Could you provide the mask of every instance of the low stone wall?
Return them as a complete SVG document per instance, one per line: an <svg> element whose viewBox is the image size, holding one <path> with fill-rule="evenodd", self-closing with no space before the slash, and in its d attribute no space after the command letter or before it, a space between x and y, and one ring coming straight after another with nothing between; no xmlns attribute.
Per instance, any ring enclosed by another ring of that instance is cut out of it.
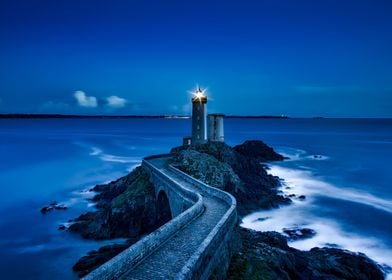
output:
<svg viewBox="0 0 392 280"><path fill-rule="evenodd" d="M179 215L158 229L136 243L89 274L82 279L90 280L95 279L103 280L116 279L124 273L134 267L158 248L162 244L180 229L202 213L204 210L203 200L201 195L184 188L172 181L173 185L180 191L189 198L193 200L195 204ZM145 169L150 173L159 174L165 180L170 180L169 178L161 174L160 170L156 169L153 165L144 160L142 164Z"/></svg>
<svg viewBox="0 0 392 280"><path fill-rule="evenodd" d="M210 186L192 177L173 166L170 166L171 170L196 187L202 192L221 199L229 205L229 209L210 233L205 239L196 252L192 256L176 278L177 279L208 279L213 271L217 266L217 264L222 262L222 258L227 258L223 263L228 264L224 267L221 267L221 274L224 274L227 270L231 255L230 253L229 244L233 235L233 231L237 224L236 200L231 194Z"/></svg>

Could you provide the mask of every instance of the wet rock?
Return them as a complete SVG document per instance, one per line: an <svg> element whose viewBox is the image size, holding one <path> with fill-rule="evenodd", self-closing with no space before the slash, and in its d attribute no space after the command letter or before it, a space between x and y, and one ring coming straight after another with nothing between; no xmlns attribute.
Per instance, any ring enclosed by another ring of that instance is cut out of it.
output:
<svg viewBox="0 0 392 280"><path fill-rule="evenodd" d="M54 210L66 210L69 208L63 204L59 204L56 202L52 202L47 206L42 207L40 211L42 214L46 214Z"/></svg>
<svg viewBox="0 0 392 280"><path fill-rule="evenodd" d="M239 230L242 242L242 247L238 253L233 257L228 272L227 279L231 280L260 279L318 279L331 280L346 279L379 280L384 279L383 273L378 265L364 255L338 249L330 248L314 248L309 251L303 251L297 250L288 246L286 238L282 235L276 232L258 232L241 228Z"/></svg>
<svg viewBox="0 0 392 280"><path fill-rule="evenodd" d="M298 196L298 199L301 200L305 200L306 198L306 196L305 195L302 195Z"/></svg>
<svg viewBox="0 0 392 280"><path fill-rule="evenodd" d="M66 226L64 225L59 225L58 228L58 230L63 230L61 231L66 230Z"/></svg>
<svg viewBox="0 0 392 280"><path fill-rule="evenodd" d="M338 244L332 243L325 243L326 248L327 247L334 248L341 248Z"/></svg>
<svg viewBox="0 0 392 280"><path fill-rule="evenodd" d="M259 222L267 220L271 218L272 217L262 217L258 218L252 221L255 222Z"/></svg>
<svg viewBox="0 0 392 280"><path fill-rule="evenodd" d="M305 228L301 228L295 227L293 228L283 228L283 233L287 236L288 240L293 241L304 239L306 239L314 237L316 235L316 231L312 230L314 229Z"/></svg>
<svg viewBox="0 0 392 280"><path fill-rule="evenodd" d="M43 214L45 214L53 210L53 207L51 206L46 206L42 208L41 208L40 212Z"/></svg>
<svg viewBox="0 0 392 280"><path fill-rule="evenodd" d="M78 273L78 277L83 277L93 270L112 258L126 249L132 244L127 243L125 244L116 244L104 246L97 250L91 251L85 256L78 260L78 262L73 266L73 270Z"/></svg>
<svg viewBox="0 0 392 280"><path fill-rule="evenodd" d="M93 199L97 206L97 211L85 213L79 216L69 228L70 231L79 233L83 238L101 240L121 237L130 238L140 238L141 235L148 233L154 230L158 227L156 220L155 197L154 187L150 181L148 175L140 167L135 169L132 173L108 184L104 185L97 185L93 190L99 192Z"/></svg>
<svg viewBox="0 0 392 280"><path fill-rule="evenodd" d="M243 155L247 157L254 158L261 161L277 161L284 160L283 156L277 153L270 147L263 142L258 140L248 140L243 143L243 144L235 146L234 150Z"/></svg>
<svg viewBox="0 0 392 280"><path fill-rule="evenodd" d="M68 207L62 204L60 205L55 205L54 208L56 210L67 210L68 208Z"/></svg>

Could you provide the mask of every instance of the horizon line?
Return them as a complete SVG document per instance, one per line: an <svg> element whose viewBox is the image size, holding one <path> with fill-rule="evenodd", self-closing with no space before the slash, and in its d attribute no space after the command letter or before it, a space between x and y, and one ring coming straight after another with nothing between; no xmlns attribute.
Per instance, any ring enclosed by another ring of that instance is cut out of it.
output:
<svg viewBox="0 0 392 280"><path fill-rule="evenodd" d="M186 119L191 118L191 115L160 114L154 115L144 114L146 115L118 115L92 114L59 114L25 113L0 113L0 119L7 119L40 118L103 118L165 118L182 119ZM225 118L245 118L254 119L261 118L284 119L347 119L392 119L392 117L342 117L336 116L332 117L316 116L303 117L303 116L298 117L294 117L283 115L225 115Z"/></svg>

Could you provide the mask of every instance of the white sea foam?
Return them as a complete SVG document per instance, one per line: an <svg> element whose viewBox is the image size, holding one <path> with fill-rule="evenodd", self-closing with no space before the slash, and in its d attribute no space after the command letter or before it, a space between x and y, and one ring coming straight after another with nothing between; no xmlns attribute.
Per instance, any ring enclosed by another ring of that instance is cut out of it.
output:
<svg viewBox="0 0 392 280"><path fill-rule="evenodd" d="M82 190L76 190L71 193L76 196L80 196L85 198L89 198L93 197L96 193L93 191L91 190L93 189L95 185L93 185L91 186L86 188Z"/></svg>
<svg viewBox="0 0 392 280"><path fill-rule="evenodd" d="M94 156L102 154L102 150L96 147L91 147L91 153L90 151L89 155Z"/></svg>
<svg viewBox="0 0 392 280"><path fill-rule="evenodd" d="M307 152L301 149L297 149L288 147L282 147L277 149L278 153L282 155L287 158L286 161L293 161L300 160L306 153Z"/></svg>
<svg viewBox="0 0 392 280"><path fill-rule="evenodd" d="M137 157L132 157L118 156L107 154L103 154L100 158L101 160L109 162L124 163L140 163L141 161L141 159Z"/></svg>
<svg viewBox="0 0 392 280"><path fill-rule="evenodd" d="M318 154L310 155L304 150L287 147L281 147L276 150L280 153L280 154L289 159L284 160L286 161L297 161L305 159L312 160L327 160L330 158L327 156Z"/></svg>
<svg viewBox="0 0 392 280"><path fill-rule="evenodd" d="M322 155L310 155L305 157L308 159L313 160L328 160L329 158L329 157Z"/></svg>
<svg viewBox="0 0 392 280"><path fill-rule="evenodd" d="M317 233L313 238L306 239L290 242L290 245L301 250L308 250L314 247L322 247L335 246L355 252L362 252L379 263L392 267L392 250L379 239L344 231L336 222L330 219L317 217L316 207L313 203L316 196L325 196L350 201L367 205L387 212L392 213L392 201L380 198L368 193L346 188L337 187L315 176L308 170L292 169L275 165L271 165L269 171L273 175L278 176L284 180L282 188L282 192L286 194L294 193L298 195L306 195L306 200L294 200L292 205L273 210L255 212L245 217L242 221L241 226L261 231L273 231L282 232L282 228L303 227L314 229ZM392 280L392 274L389 274L386 278Z"/></svg>
<svg viewBox="0 0 392 280"><path fill-rule="evenodd" d="M140 163L140 158L136 157L117 156L115 155L108 154L104 154L102 150L96 147L90 147L92 152L88 153L92 156L99 156L100 159L107 162L124 163Z"/></svg>
<svg viewBox="0 0 392 280"><path fill-rule="evenodd" d="M271 165L269 171L273 175L284 179L285 184L291 188L289 192L293 191L298 194L304 194L311 198L315 196L325 196L337 199L345 200L367 205L387 212L392 213L392 200L384 199L369 193L348 188L338 187L313 176L311 172L307 170L291 169L275 165Z"/></svg>
<svg viewBox="0 0 392 280"><path fill-rule="evenodd" d="M392 267L392 251L381 241L375 238L366 237L346 232L340 228L338 224L331 220L318 218L311 215L308 216L296 205L274 210L257 212L247 216L243 220L241 226L260 231L276 231L282 233L282 228L299 227L303 227L310 228L316 231L316 235L312 238L289 242L289 245L300 250L309 250L314 247L336 247L349 250L355 252L361 252L366 254L366 255L380 264ZM262 219L266 217L270 217L267 219ZM392 275L387 276L392 278Z"/></svg>
<svg viewBox="0 0 392 280"><path fill-rule="evenodd" d="M139 164L133 164L135 165L131 165L128 169L127 167L127 172L131 172L137 167L141 165Z"/></svg>

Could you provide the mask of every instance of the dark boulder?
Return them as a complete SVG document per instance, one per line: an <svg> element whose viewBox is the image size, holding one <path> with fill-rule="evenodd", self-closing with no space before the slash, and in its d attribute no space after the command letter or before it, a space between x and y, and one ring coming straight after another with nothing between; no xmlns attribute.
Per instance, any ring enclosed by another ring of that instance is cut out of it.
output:
<svg viewBox="0 0 392 280"><path fill-rule="evenodd" d="M333 248L315 248L309 251L302 251L289 247L285 237L276 232L258 232L242 228L239 230L242 241L242 249L232 258L227 277L229 279L237 280L248 279L314 279L331 280L346 279L379 280L384 279L383 273L378 265L364 255Z"/></svg>
<svg viewBox="0 0 392 280"><path fill-rule="evenodd" d="M98 249L99 250L90 251L87 256L85 256L78 260L78 262L73 266L73 270L78 273L78 277L83 277L92 271L126 249L132 244L126 243L124 244L116 244L104 246Z"/></svg>
<svg viewBox="0 0 392 280"><path fill-rule="evenodd" d="M277 161L284 160L283 156L277 153L270 147L263 142L258 140L248 140L243 143L243 144L235 146L234 149L236 151L244 156L256 159L260 161Z"/></svg>
<svg viewBox="0 0 392 280"><path fill-rule="evenodd" d="M66 228L66 226L64 225L59 225L58 228L58 230L65 230Z"/></svg>
<svg viewBox="0 0 392 280"><path fill-rule="evenodd" d="M315 236L316 235L316 231L312 229L306 228L292 227L294 228L283 228L283 232L289 241L294 241L298 240L311 238Z"/></svg>
<svg viewBox="0 0 392 280"><path fill-rule="evenodd" d="M47 206L42 207L40 211L42 214L46 214L54 210L67 210L68 208L67 206L63 204L59 204L56 202L52 202Z"/></svg>
<svg viewBox="0 0 392 280"><path fill-rule="evenodd" d="M80 215L69 228L70 231L80 233L84 238L93 239L108 239L121 237L130 238L140 237L143 234L148 233L157 228L155 202L155 194L153 186L148 176L140 166L128 175L106 185L106 190L102 184L93 189L100 192L93 199L97 204L98 211L90 212Z"/></svg>
<svg viewBox="0 0 392 280"><path fill-rule="evenodd" d="M51 206L43 206L45 207L41 208L40 212L43 214L45 214L53 210L53 207Z"/></svg>

